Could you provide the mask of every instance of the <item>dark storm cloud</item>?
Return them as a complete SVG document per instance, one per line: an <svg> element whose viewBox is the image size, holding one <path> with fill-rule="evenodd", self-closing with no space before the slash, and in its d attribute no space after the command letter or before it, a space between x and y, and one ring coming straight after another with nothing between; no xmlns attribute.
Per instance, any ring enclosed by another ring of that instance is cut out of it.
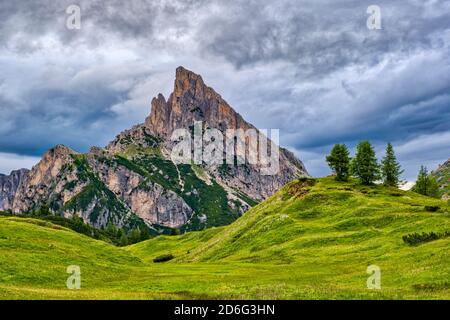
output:
<svg viewBox="0 0 450 320"><path fill-rule="evenodd" d="M352 147L361 139L372 139L380 153L387 141L392 141L405 161L409 180L420 163L433 165L449 156L442 149L450 149L450 140L446 140L450 131L450 1L360 1L354 0L332 1L317 0L305 1L286 0L276 1L245 0L221 1L71 1L0 1L0 151L28 155L37 155L57 143L64 143L83 152L92 144L103 145L118 131L143 120L148 112L150 99L159 92L167 93L171 90L175 66L183 65L198 72L242 114L259 127L281 128L282 143L295 150L314 174L327 174L323 157L334 142L346 142ZM81 7L82 29L74 31L66 28L66 7L76 3ZM367 7L373 3L381 7L382 30L367 30Z"/></svg>
<svg viewBox="0 0 450 320"><path fill-rule="evenodd" d="M206 1L178 0L159 1L139 0L124 1L118 0L110 0L106 1L96 0L61 0L57 1L49 0L25 0L23 1L1 1L0 6L0 37L2 44L13 50L20 52L34 51L43 48L31 40L37 40L49 33L53 34L65 45L76 45L80 43L85 43L93 47L103 45L112 35L144 42L148 41L159 42L152 45L163 45L165 41L158 41L153 34L162 27L182 33L185 28L189 27L189 17L182 14L195 10L203 5ZM87 31L78 33L67 29L66 24L67 16L65 9L71 5L80 6L83 28Z"/></svg>
<svg viewBox="0 0 450 320"><path fill-rule="evenodd" d="M415 49L430 47L432 40L430 35L450 29L450 12L434 12L427 17L426 6L434 7L436 11L443 7L434 2L403 1L397 4L390 1L375 1L382 9L382 23L383 31L371 31L366 28L366 9L373 1L354 1L279 1L277 5L269 4L264 5L262 1L239 1L239 6L229 10L230 14L222 16L218 22L216 17L211 17L208 24L208 32L204 39L211 50L217 54L221 55L238 66L271 61L279 59L291 61L301 76L322 76L350 64L376 64L387 54L393 52L408 52Z"/></svg>

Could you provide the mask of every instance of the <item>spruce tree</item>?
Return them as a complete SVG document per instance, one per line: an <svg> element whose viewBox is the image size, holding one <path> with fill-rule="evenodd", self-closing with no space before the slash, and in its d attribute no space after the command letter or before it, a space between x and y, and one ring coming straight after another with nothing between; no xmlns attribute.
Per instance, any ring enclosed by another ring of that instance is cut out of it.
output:
<svg viewBox="0 0 450 320"><path fill-rule="evenodd" d="M146 227L144 227L141 231L141 241L143 241L149 239L150 237L149 229Z"/></svg>
<svg viewBox="0 0 450 320"><path fill-rule="evenodd" d="M382 161L381 165L382 175L384 185L398 187L400 180L400 176L403 172L400 165L397 161L392 144L388 143L386 150L386 154Z"/></svg>
<svg viewBox="0 0 450 320"><path fill-rule="evenodd" d="M377 161L376 155L373 147L369 141L363 141L358 144L356 154L351 163L351 167L353 175L359 178L360 182L365 185L373 184L376 180L380 179L380 167Z"/></svg>
<svg viewBox="0 0 450 320"><path fill-rule="evenodd" d="M51 212L48 206L44 204L44 205L41 206L37 213L37 215L42 216L47 216L51 215Z"/></svg>
<svg viewBox="0 0 450 320"><path fill-rule="evenodd" d="M439 185L436 178L430 174L428 177L429 188L428 195L428 196L438 198L440 198Z"/></svg>
<svg viewBox="0 0 450 320"><path fill-rule="evenodd" d="M412 190L413 191L420 194L433 197L439 197L439 188L438 184L436 180L433 176L428 173L428 171L427 167L423 166L421 166L417 179L416 183Z"/></svg>
<svg viewBox="0 0 450 320"><path fill-rule="evenodd" d="M350 165L350 161L349 152L345 144L335 144L331 152L326 158L326 160L329 166L336 175L335 179L338 181L347 181L349 176Z"/></svg>
<svg viewBox="0 0 450 320"><path fill-rule="evenodd" d="M125 232L123 232L119 239L119 246L124 246L128 245L128 238Z"/></svg>
<svg viewBox="0 0 450 320"><path fill-rule="evenodd" d="M132 244L139 242L141 238L141 232L139 228L137 228L132 230L131 230L128 237L129 243Z"/></svg>
<svg viewBox="0 0 450 320"><path fill-rule="evenodd" d="M416 182L412 190L417 193L424 195L427 195L428 183L428 171L426 167L425 166L421 166Z"/></svg>
<svg viewBox="0 0 450 320"><path fill-rule="evenodd" d="M117 237L118 228L117 230L117 228L113 223L109 222L107 226L106 231L110 237L114 238Z"/></svg>

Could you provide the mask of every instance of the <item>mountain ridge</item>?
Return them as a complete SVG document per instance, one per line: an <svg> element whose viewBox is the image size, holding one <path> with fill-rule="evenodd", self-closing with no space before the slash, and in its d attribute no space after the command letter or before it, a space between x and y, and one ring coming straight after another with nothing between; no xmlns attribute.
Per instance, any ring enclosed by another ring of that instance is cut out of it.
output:
<svg viewBox="0 0 450 320"><path fill-rule="evenodd" d="M97 228L104 228L111 224L125 228L161 227L180 228L187 231L228 224L235 220L252 206L268 197L288 182L300 176L308 175L303 163L287 150L280 148L280 169L276 175L268 176L260 175L260 166L245 162L242 166L230 165L210 166L204 163L173 163L171 156L174 143L169 136L177 129L190 130L194 122L201 122L204 128L218 128L222 133L229 129L257 129L246 121L218 94L204 83L202 77L180 66L176 71L173 92L166 101L162 93L152 99L151 111L145 122L122 132L104 148L93 147L85 154L79 153L63 145L58 145L46 152L41 161L23 176L8 196L6 192L0 192L0 199L11 199L0 201L0 210L9 210L15 213L28 213L45 205L54 213L69 218L75 215L82 217L85 222ZM2 180L11 179L6 176Z"/></svg>

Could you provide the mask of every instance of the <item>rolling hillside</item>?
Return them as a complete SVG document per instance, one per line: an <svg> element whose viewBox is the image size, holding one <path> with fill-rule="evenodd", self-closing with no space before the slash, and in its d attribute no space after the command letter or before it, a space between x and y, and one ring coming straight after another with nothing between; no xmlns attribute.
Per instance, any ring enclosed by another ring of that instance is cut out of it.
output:
<svg viewBox="0 0 450 320"><path fill-rule="evenodd" d="M447 202L382 186L364 187L353 182L338 183L329 178L313 180L307 179L290 183L272 197L252 209L231 225L177 236L163 236L124 248L118 248L48 224L40 226L36 220L13 218L0 218L0 298L124 298L153 298L300 299L381 299L418 298L423 299L450 298L450 238L446 232L450 231L450 208ZM72 264L80 265L82 272L82 289L75 291L65 289L65 268ZM377 265L381 268L382 290L370 290L366 288L367 275L366 270L369 265ZM154 263L153 259L171 253L175 259L164 263Z"/></svg>

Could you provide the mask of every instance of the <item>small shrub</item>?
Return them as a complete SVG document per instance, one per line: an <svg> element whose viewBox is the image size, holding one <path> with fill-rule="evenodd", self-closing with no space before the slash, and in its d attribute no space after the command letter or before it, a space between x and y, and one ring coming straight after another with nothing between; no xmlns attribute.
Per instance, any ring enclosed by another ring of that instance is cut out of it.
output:
<svg viewBox="0 0 450 320"><path fill-rule="evenodd" d="M428 212L435 212L439 210L441 208L438 206L425 206L425 210Z"/></svg>
<svg viewBox="0 0 450 320"><path fill-rule="evenodd" d="M450 287L450 283L448 282L439 282L435 283L430 283L414 284L413 287L416 290L431 290L429 291L442 290L449 289Z"/></svg>
<svg viewBox="0 0 450 320"><path fill-rule="evenodd" d="M394 197L398 197L402 196L402 194L398 192L393 192L389 194Z"/></svg>
<svg viewBox="0 0 450 320"><path fill-rule="evenodd" d="M174 257L172 254L165 254L160 256L159 256L153 259L153 262L156 263L160 263L169 261L175 258Z"/></svg>
<svg viewBox="0 0 450 320"><path fill-rule="evenodd" d="M417 245L423 243L429 242L448 237L450 237L450 231L445 231L447 232L439 233L432 232L426 233L424 232L420 234L418 233L409 234L402 237L403 241L408 244L411 245Z"/></svg>

